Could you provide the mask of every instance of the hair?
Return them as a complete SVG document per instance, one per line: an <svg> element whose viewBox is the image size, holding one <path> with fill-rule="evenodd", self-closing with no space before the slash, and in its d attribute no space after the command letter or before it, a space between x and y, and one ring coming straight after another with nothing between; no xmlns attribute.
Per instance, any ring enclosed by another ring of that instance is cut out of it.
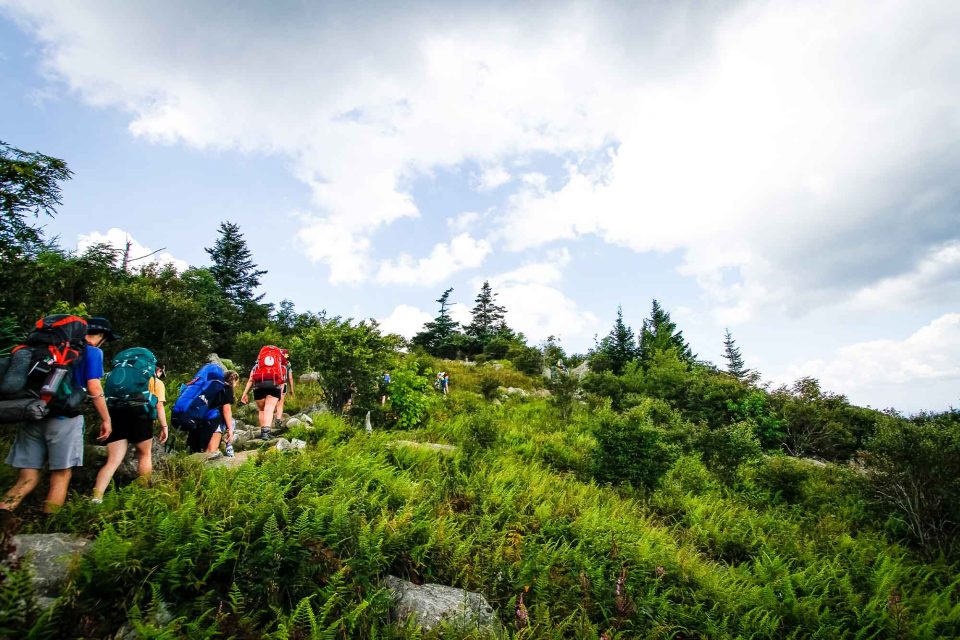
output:
<svg viewBox="0 0 960 640"><path fill-rule="evenodd" d="M224 380L228 383L232 384L239 379L239 373L233 370L228 370L224 376Z"/></svg>

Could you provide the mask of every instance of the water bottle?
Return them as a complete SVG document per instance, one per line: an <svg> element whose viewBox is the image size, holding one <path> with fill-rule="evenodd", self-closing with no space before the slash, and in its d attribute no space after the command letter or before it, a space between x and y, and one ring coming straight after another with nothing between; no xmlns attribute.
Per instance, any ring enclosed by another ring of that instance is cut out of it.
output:
<svg viewBox="0 0 960 640"><path fill-rule="evenodd" d="M67 373L67 368L54 367L47 376L43 385L40 390L40 394L42 398L49 398L55 395L63 379Z"/></svg>

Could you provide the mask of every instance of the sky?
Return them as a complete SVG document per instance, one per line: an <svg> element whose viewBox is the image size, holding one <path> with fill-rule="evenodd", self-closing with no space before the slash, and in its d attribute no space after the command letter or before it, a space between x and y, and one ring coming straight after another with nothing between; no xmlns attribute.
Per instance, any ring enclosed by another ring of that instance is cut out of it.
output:
<svg viewBox="0 0 960 640"><path fill-rule="evenodd" d="M65 159L74 173L58 214L46 227L69 249L104 240L183 265L204 265L222 220L239 224L261 269L266 301L293 300L298 309L380 321L384 329L410 336L436 314L439 294L453 286L454 318L464 320L482 282L489 279L511 325L535 344L553 334L569 352L584 352L610 330L618 308L637 331L655 298L668 310L700 358L723 365L723 331L729 327L748 365L774 386L808 375L858 404L911 412L960 406L960 39L960 3L951 0L799 2L489 2L369 3L0 0L0 140Z"/></svg>

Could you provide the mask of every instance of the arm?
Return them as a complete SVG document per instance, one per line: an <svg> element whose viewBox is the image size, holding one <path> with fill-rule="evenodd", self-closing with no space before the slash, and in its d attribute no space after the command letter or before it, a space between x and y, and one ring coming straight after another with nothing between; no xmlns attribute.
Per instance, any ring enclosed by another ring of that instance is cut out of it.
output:
<svg viewBox="0 0 960 640"><path fill-rule="evenodd" d="M168 428L164 406L164 401L158 401L157 406L157 414L161 427L161 433L158 441L162 444L166 442L168 438Z"/></svg>
<svg viewBox="0 0 960 640"><path fill-rule="evenodd" d="M232 442L234 430L232 415L232 407L230 404L222 405L222 413L227 429L227 436L225 441L228 443Z"/></svg>
<svg viewBox="0 0 960 640"><path fill-rule="evenodd" d="M291 396L295 396L294 381L293 379L294 377L292 373L292 368L288 368L288 381L289 391Z"/></svg>
<svg viewBox="0 0 960 640"><path fill-rule="evenodd" d="M241 399L241 403L246 404L248 403L248 393L253 384L252 373L248 378L248 380L242 394Z"/></svg>
<svg viewBox="0 0 960 640"><path fill-rule="evenodd" d="M87 381L87 392L101 420L100 434L97 438L98 441L102 441L109 437L112 431L112 425L105 399L102 384L100 378L95 378Z"/></svg>

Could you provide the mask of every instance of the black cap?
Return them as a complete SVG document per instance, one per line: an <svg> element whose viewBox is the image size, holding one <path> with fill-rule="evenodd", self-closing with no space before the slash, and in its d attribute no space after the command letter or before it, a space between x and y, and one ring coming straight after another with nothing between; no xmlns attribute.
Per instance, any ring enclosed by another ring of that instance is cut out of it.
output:
<svg viewBox="0 0 960 640"><path fill-rule="evenodd" d="M112 330L112 326L109 320L103 317L93 317L87 320L88 326L88 333L96 333L103 334L107 341L119 340L120 336L116 335Z"/></svg>

